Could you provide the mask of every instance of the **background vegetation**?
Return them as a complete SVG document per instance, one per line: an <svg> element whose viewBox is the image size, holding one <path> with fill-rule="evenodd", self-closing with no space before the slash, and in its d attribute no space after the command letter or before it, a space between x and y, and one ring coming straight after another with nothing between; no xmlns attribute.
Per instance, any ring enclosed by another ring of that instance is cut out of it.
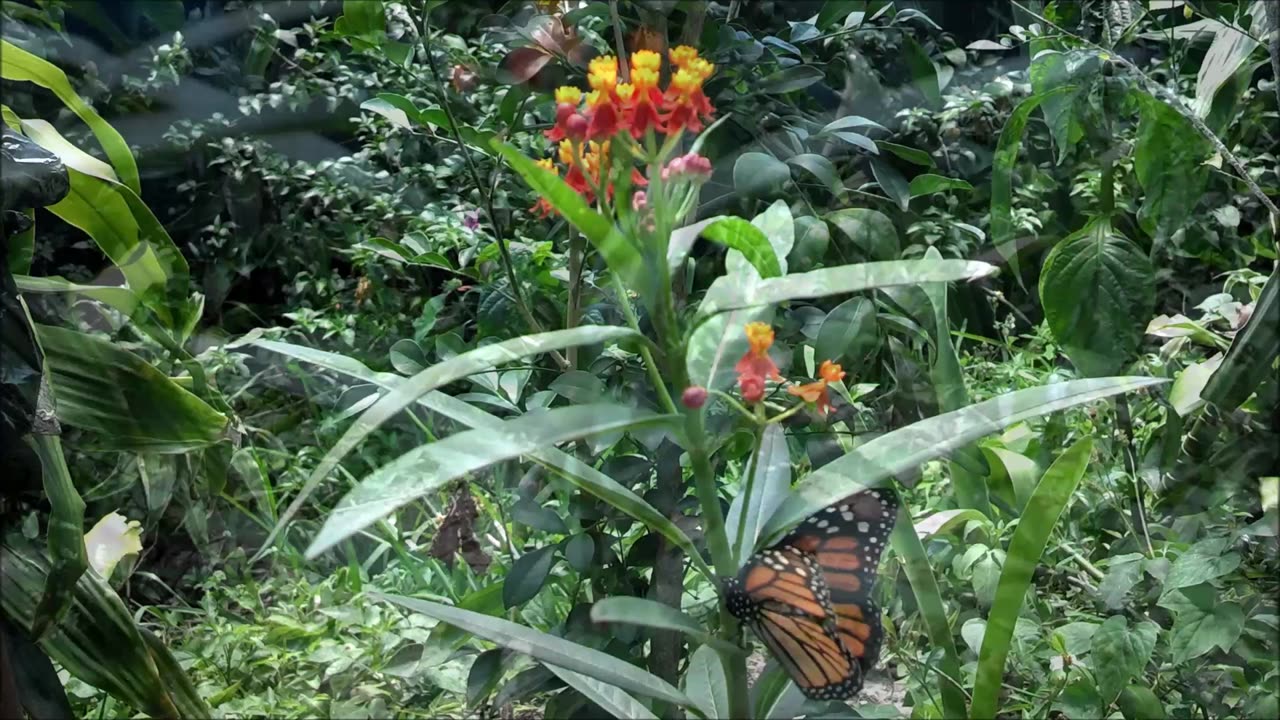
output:
<svg viewBox="0 0 1280 720"><path fill-rule="evenodd" d="M1280 13L1263 1L920 2L871 0L538 2L323 0L3 0L3 99L3 537L0 560L5 717L223 716L338 717L730 717L1277 717L1280 692L1278 569L1280 282L1275 274L1280 183ZM847 706L808 702L720 609L716 582L756 545L735 543L739 519L760 515L759 540L817 509L781 496L838 498L881 481L896 486L905 506L879 574L885 646L863 693ZM686 218L695 230L647 236L625 206L604 217L528 166L549 154L557 85L584 85L590 57L684 44L717 65L705 88L719 119L696 140L714 168ZM788 378L811 378L824 359L848 372L825 417L810 406L766 427L741 414L729 364L744 351L747 319L773 323L773 358ZM609 246L614 221L628 237L650 238L629 256ZM698 409L675 405L687 385L719 391ZM547 220L528 210L542 197L561 211ZM354 520L349 508L397 497Z"/></svg>

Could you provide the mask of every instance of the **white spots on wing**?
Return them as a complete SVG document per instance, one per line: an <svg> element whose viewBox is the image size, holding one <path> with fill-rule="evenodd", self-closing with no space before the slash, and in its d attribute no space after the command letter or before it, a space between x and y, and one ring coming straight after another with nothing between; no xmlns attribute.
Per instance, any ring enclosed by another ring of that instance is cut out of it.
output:
<svg viewBox="0 0 1280 720"><path fill-rule="evenodd" d="M841 513L842 519L848 522L854 520L854 513L850 511L845 511Z"/></svg>
<svg viewBox="0 0 1280 720"><path fill-rule="evenodd" d="M870 531L870 525L865 521L860 521L857 526L859 532L866 533ZM872 538L873 542L876 538Z"/></svg>

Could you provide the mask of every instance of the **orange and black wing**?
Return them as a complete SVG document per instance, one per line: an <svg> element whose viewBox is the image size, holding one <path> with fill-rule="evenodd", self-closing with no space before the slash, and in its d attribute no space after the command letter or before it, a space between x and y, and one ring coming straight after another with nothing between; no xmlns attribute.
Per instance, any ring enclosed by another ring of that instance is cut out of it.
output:
<svg viewBox="0 0 1280 720"><path fill-rule="evenodd" d="M838 638L829 592L813 556L793 548L769 548L754 556L738 577L725 580L726 604L731 613L750 628L766 645L806 696L816 699L830 700L851 697L862 685L861 667Z"/></svg>
<svg viewBox="0 0 1280 720"><path fill-rule="evenodd" d="M863 673L873 666L879 654L882 632L879 609L871 596L880 559L895 521L899 502L895 492L887 487L862 491L813 515L776 546L793 548L812 555L821 571L828 589L838 637L850 654L859 661Z"/></svg>

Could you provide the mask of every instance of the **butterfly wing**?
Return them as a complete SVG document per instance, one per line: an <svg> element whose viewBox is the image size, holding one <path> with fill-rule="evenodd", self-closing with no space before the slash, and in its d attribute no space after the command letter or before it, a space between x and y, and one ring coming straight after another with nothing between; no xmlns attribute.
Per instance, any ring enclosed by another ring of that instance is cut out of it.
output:
<svg viewBox="0 0 1280 720"><path fill-rule="evenodd" d="M731 613L750 628L761 639L806 696L816 699L840 699L852 696L862 685L861 667L838 638L828 589L814 557L794 548L783 547L768 549L754 556L737 578L725 581L726 603Z"/></svg>
<svg viewBox="0 0 1280 720"><path fill-rule="evenodd" d="M875 488L860 492L813 515L776 546L793 548L812 555L821 571L828 589L839 640L859 662L864 673L873 666L879 654L882 632L879 609L871 596L880 560L896 517L899 501L895 492L887 488Z"/></svg>

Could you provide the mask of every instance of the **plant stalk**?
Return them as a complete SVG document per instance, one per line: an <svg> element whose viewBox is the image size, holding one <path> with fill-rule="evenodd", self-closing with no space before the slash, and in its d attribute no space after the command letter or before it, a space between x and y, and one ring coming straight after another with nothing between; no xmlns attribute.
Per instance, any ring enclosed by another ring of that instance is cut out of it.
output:
<svg viewBox="0 0 1280 720"><path fill-rule="evenodd" d="M580 319L580 309L582 286L582 274L585 257L586 243L585 237L579 232L571 229L569 247L569 286L568 301L566 310L565 329L572 329L578 326ZM578 369L578 346L572 346L566 349L566 357L569 369Z"/></svg>
<svg viewBox="0 0 1280 720"><path fill-rule="evenodd" d="M1138 475L1132 423L1127 397L1121 393L1116 399L1116 410L1117 422L1122 435L1122 450L1126 471L1130 481L1134 504L1131 511L1133 522L1145 545L1148 557L1153 557L1154 553L1145 517L1144 500L1142 490L1143 484Z"/></svg>

